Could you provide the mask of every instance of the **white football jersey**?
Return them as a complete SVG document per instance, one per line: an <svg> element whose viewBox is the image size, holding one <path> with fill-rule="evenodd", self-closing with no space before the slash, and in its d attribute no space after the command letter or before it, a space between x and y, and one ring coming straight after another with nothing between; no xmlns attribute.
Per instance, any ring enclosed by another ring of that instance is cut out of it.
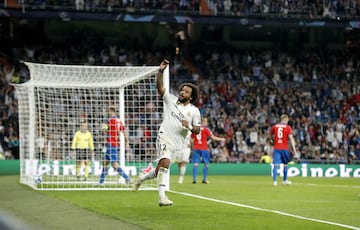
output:
<svg viewBox="0 0 360 230"><path fill-rule="evenodd" d="M182 103L178 102L178 98L174 95L167 92L164 93L163 97L165 104L163 118L159 131L159 138L165 140L171 144L170 148L177 149L184 149L184 142L189 131L188 129L182 126L181 120L187 120L193 126L201 126L201 117L199 109L191 103L185 106Z"/></svg>

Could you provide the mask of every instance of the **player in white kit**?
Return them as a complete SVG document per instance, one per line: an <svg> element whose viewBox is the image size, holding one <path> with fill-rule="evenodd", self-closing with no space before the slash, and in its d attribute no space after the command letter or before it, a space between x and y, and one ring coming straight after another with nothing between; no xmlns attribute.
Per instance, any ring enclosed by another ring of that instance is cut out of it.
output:
<svg viewBox="0 0 360 230"><path fill-rule="evenodd" d="M186 171L186 165L189 161L189 160L191 153L191 143L190 141L191 137L191 132L189 131L185 139L184 144L183 150L181 156L179 156L176 160L178 164L179 174L179 176L178 183L181 184L184 182L184 178Z"/></svg>
<svg viewBox="0 0 360 230"><path fill-rule="evenodd" d="M186 138L189 131L196 134L200 133L201 117L199 109L194 104L198 100L199 90L197 86L191 83L183 83L180 87L180 91L178 97L170 93L164 88L163 79L163 72L170 62L164 58L160 65L159 73L157 75L157 89L159 94L164 99L165 104L163 120L159 129L157 140L157 150L160 156L157 162L157 167L145 174L141 174L138 179L134 184L134 191L138 190L142 182L157 177L158 182L159 202L159 206L169 206L174 203L166 197L165 190L167 181L164 175L167 174L171 163L177 159L181 159L184 149Z"/></svg>

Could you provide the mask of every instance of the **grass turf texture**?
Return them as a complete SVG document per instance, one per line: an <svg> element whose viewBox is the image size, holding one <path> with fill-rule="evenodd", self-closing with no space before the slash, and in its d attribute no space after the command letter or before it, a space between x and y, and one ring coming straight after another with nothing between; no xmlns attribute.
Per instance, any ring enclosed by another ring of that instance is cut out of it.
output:
<svg viewBox="0 0 360 230"><path fill-rule="evenodd" d="M360 228L360 183L359 178L304 178L300 177L292 178L293 184L289 186L278 185L274 188L270 177L256 176L210 176L211 184L192 184L190 175L186 177L184 184L177 184L177 176L171 176L171 190L176 191L166 193L175 202L172 207L159 207L157 203L157 191L141 191L136 192L128 191L35 191L18 183L18 176L1 176L0 181L0 210L4 211L17 218L38 228L49 229L144 229L240 229L277 229L317 229L353 229ZM297 218L277 213L277 211L298 216ZM325 221L330 223L322 223L315 220ZM342 227L335 224L346 225Z"/></svg>

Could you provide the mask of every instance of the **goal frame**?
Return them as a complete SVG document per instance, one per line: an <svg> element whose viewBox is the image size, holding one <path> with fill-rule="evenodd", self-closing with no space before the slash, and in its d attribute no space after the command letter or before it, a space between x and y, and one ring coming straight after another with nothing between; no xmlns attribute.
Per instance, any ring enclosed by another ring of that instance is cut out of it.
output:
<svg viewBox="0 0 360 230"><path fill-rule="evenodd" d="M35 178L42 175L39 171L39 163L36 157L36 145L35 141L37 125L36 117L37 117L35 92L36 88L47 87L61 88L74 87L82 88L115 87L119 87L118 111L118 115L121 121L126 125L125 109L126 105L125 100L125 87L135 83L146 76L151 76L156 77L159 67L156 66L97 66L59 65L23 62L29 68L30 76L30 80L25 83L14 85L19 95L19 129L20 151L20 183L27 185L36 190L128 190L132 188L128 186L111 186L107 187L91 186L70 186L65 187L57 186L44 186L35 182ZM90 74L79 81L73 79L65 73L60 71L59 76L52 76L51 82L49 87L48 73L47 71L52 68L56 70L67 69L78 69L82 70L86 69L90 70ZM117 80L109 82L103 81L100 74L107 74L106 70L111 68L120 71L126 71L134 69L141 69L142 71L136 72L130 77L123 78L123 76ZM124 142L124 137L122 134L120 140L121 143L119 152L119 164L122 168L126 167L126 152ZM168 90L170 85L169 74L169 66L164 70L164 87ZM150 186L141 187L142 190L154 190L158 188L151 183ZM135 175L141 174L141 169L136 166ZM53 160L52 164L56 167L57 161ZM142 162L146 165L152 162ZM170 189L169 182L166 189ZM169 181L169 173L166 178ZM164 107L163 101L160 106ZM132 176L135 176L131 169ZM97 84L93 84L95 79ZM100 159L98 164L101 165Z"/></svg>

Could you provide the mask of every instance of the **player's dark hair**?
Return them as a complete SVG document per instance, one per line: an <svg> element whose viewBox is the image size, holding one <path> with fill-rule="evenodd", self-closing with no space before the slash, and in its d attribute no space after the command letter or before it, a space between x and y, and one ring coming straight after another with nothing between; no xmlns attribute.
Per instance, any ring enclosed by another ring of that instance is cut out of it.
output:
<svg viewBox="0 0 360 230"><path fill-rule="evenodd" d="M112 112L116 112L116 110L115 106L110 106L109 105L108 110Z"/></svg>
<svg viewBox="0 0 360 230"><path fill-rule="evenodd" d="M198 100L199 94L199 90L198 86L192 83L187 82L182 84L181 84L180 88L180 92L182 90L184 86L188 86L188 87L192 88L191 97L190 103L195 104Z"/></svg>

